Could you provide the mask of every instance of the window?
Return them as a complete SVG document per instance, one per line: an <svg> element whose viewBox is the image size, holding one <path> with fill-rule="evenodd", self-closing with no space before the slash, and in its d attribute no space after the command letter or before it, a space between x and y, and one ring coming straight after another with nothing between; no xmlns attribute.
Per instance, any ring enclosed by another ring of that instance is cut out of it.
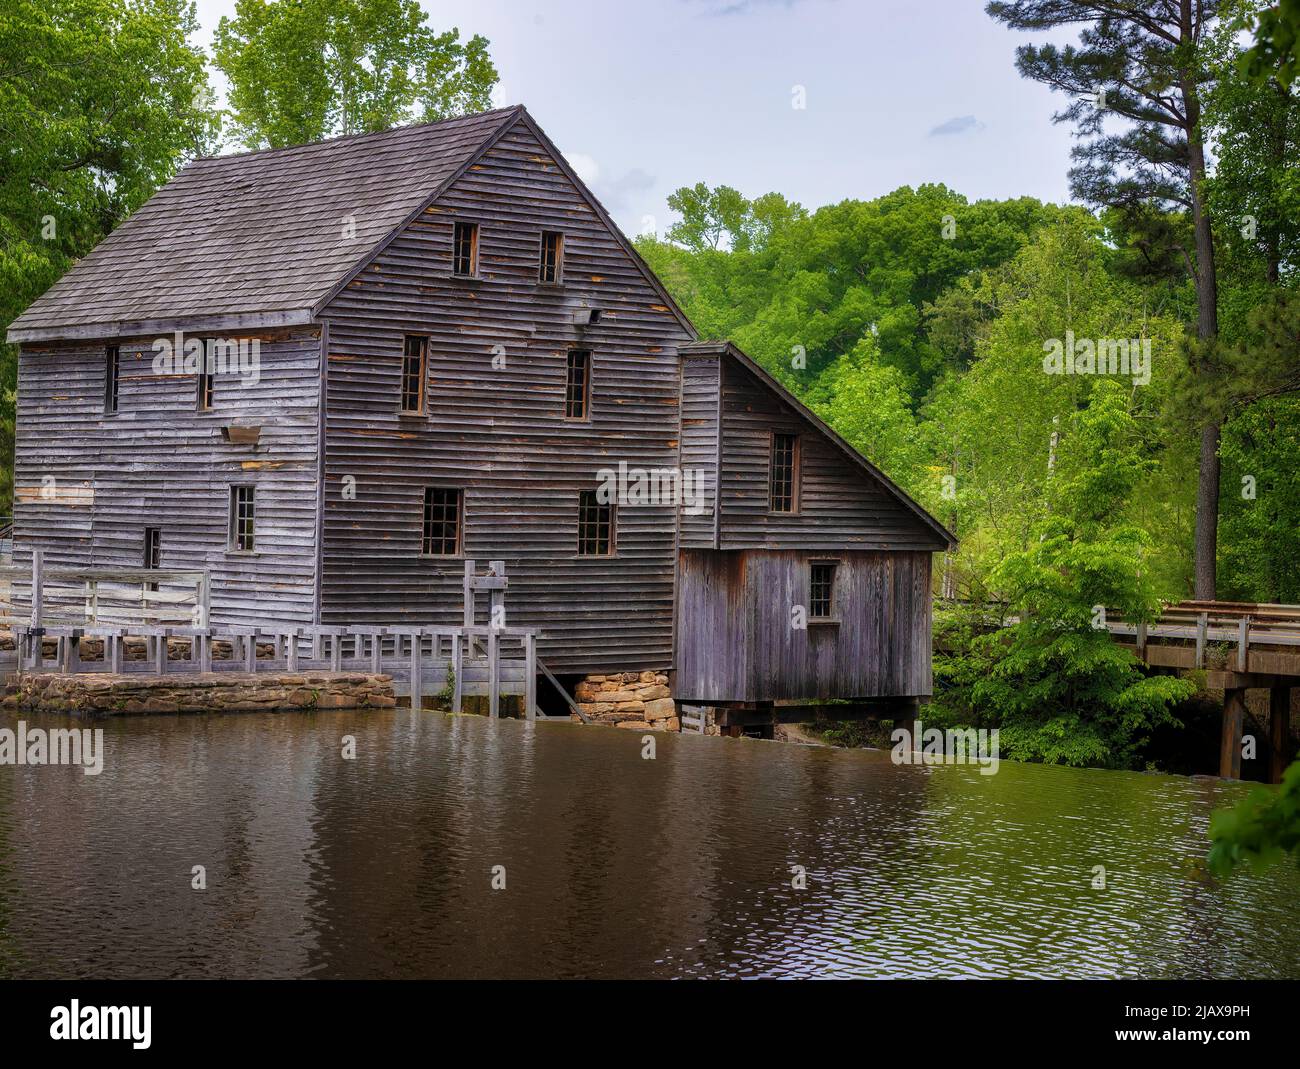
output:
<svg viewBox="0 0 1300 1069"><path fill-rule="evenodd" d="M401 388L401 412L418 414L424 411L425 384L428 346L428 339L424 337L406 336L404 342Z"/></svg>
<svg viewBox="0 0 1300 1069"><path fill-rule="evenodd" d="M797 435L774 433L771 442L771 457L769 479L769 511L792 513L798 510L798 470L799 450Z"/></svg>
<svg viewBox="0 0 1300 1069"><path fill-rule="evenodd" d="M255 515L254 504L254 487L245 485L230 487L230 514L229 547L232 551L251 552L255 549L254 532Z"/></svg>
<svg viewBox="0 0 1300 1069"><path fill-rule="evenodd" d="M565 419L584 420L589 419L591 353L585 350L570 350L567 355L565 410Z"/></svg>
<svg viewBox="0 0 1300 1069"><path fill-rule="evenodd" d="M563 236L560 232L543 231L541 237L541 244L539 274L539 281L543 283L559 283L562 279Z"/></svg>
<svg viewBox="0 0 1300 1069"><path fill-rule="evenodd" d="M600 503L594 490L579 491L578 555L607 556L613 554L615 533L614 524L614 508L612 503Z"/></svg>
<svg viewBox="0 0 1300 1069"><path fill-rule="evenodd" d="M809 620L821 619L825 620L834 618L834 582L838 561L812 561L810 565Z"/></svg>
<svg viewBox="0 0 1300 1069"><path fill-rule="evenodd" d="M201 412L212 410L214 397L215 374L209 365L198 373L196 404L196 410Z"/></svg>
<svg viewBox="0 0 1300 1069"><path fill-rule="evenodd" d="M143 565L144 569L157 570L160 566L160 528L152 527L145 527L143 537ZM151 582L146 585L147 590L154 591L158 589L157 584Z"/></svg>
<svg viewBox="0 0 1300 1069"><path fill-rule="evenodd" d="M458 489L427 487L424 492L422 554L428 556L458 556L461 546L461 519L463 492Z"/></svg>
<svg viewBox="0 0 1300 1069"><path fill-rule="evenodd" d="M113 414L117 412L118 405L120 361L118 347L113 346L107 348L105 373L104 414Z"/></svg>
<svg viewBox="0 0 1300 1069"><path fill-rule="evenodd" d="M478 223L456 222L454 226L453 243L453 274L460 276L476 276L478 267Z"/></svg>

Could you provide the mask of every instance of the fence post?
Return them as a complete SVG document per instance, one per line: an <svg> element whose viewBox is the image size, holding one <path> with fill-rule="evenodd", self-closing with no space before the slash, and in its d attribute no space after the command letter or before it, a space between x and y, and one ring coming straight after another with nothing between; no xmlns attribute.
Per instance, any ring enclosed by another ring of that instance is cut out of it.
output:
<svg viewBox="0 0 1300 1069"><path fill-rule="evenodd" d="M43 594L44 572L44 550L39 548L34 548L32 553L31 618L31 629L28 635L29 649L33 666L37 671L43 667Z"/></svg>
<svg viewBox="0 0 1300 1069"><path fill-rule="evenodd" d="M422 679L421 672L422 636L418 629L411 637L411 671L410 694L410 708L414 711L419 711L422 707Z"/></svg>
<svg viewBox="0 0 1300 1069"><path fill-rule="evenodd" d="M1237 666L1238 672L1247 672L1250 616L1244 616L1239 620L1238 629L1238 649Z"/></svg>
<svg viewBox="0 0 1300 1069"><path fill-rule="evenodd" d="M257 637L255 632L244 635L246 671L250 673L256 673L257 643Z"/></svg>
<svg viewBox="0 0 1300 1069"><path fill-rule="evenodd" d="M292 628L286 636L286 670L290 673L296 673L298 669L299 642L298 644L299 632L297 628Z"/></svg>
<svg viewBox="0 0 1300 1069"><path fill-rule="evenodd" d="M453 634L452 659L452 670L454 674L453 693L453 713L459 714L462 710L463 688L463 660L462 633L458 631Z"/></svg>
<svg viewBox="0 0 1300 1069"><path fill-rule="evenodd" d="M537 715L536 700L536 660L535 635L529 631L524 637L525 667L525 684L524 691L525 713L528 720L535 720Z"/></svg>
<svg viewBox="0 0 1300 1069"><path fill-rule="evenodd" d="M491 718L499 718L500 681L499 662L499 633L496 628L488 627L488 649L489 689L489 714Z"/></svg>
<svg viewBox="0 0 1300 1069"><path fill-rule="evenodd" d="M166 673L168 656L168 639L169 629L160 627L160 633L155 639L155 666L157 674L161 675Z"/></svg>
<svg viewBox="0 0 1300 1069"><path fill-rule="evenodd" d="M205 623L202 633L198 636L200 660L199 669L201 673L210 673L212 669L212 646L213 638L211 630Z"/></svg>
<svg viewBox="0 0 1300 1069"><path fill-rule="evenodd" d="M1195 656L1194 668L1200 669L1204 667L1204 659L1207 635L1208 619L1208 614L1203 612L1198 615L1197 622Z"/></svg>

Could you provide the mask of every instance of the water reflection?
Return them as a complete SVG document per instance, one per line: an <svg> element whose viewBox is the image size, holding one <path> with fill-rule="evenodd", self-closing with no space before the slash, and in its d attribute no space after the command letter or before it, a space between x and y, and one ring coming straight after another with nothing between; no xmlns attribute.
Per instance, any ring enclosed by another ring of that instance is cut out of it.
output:
<svg viewBox="0 0 1300 1069"><path fill-rule="evenodd" d="M0 974L14 976L626 977L631 976L1300 976L1300 941L1291 922L1300 876L1288 869L1215 887L1197 875L1209 813L1241 793L1237 786L1175 778L1003 764L995 777L967 768L894 767L885 755L686 736L657 738L658 759L644 761L636 732L398 712L138 718L105 721L105 772L92 778L73 768L0 768ZM357 760L341 759L343 736L356 736ZM493 866L505 866L506 890L491 890ZM206 868L206 890L190 887L195 865ZM792 887L793 867L806 871L807 889ZM1106 888L1092 886L1097 865L1105 868Z"/></svg>

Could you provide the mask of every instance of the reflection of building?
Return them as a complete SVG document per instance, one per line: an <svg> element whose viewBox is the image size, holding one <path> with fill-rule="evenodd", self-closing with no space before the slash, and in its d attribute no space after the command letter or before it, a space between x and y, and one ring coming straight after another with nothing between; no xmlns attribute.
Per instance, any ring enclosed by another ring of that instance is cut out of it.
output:
<svg viewBox="0 0 1300 1069"><path fill-rule="evenodd" d="M951 544L949 533L732 345L704 342L532 118L518 107L428 125L193 162L13 323L8 338L21 344L17 442L17 564L41 545L49 563L209 570L213 623L456 624L462 619L462 556L506 560L511 624L541 629L540 654L553 670L570 674L673 669L676 698L714 704L928 695L930 688L930 554ZM698 493L603 495L610 469Z"/></svg>

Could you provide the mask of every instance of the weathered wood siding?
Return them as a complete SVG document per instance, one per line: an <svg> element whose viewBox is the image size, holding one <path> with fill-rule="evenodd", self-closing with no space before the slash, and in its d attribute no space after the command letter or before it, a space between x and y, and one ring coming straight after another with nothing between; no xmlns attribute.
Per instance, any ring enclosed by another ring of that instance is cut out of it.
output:
<svg viewBox="0 0 1300 1069"><path fill-rule="evenodd" d="M672 468L678 461L679 372L675 346L689 335L537 137L523 125L514 127L322 311L329 333L322 615L326 622L459 623L462 609L460 560L420 557L421 495L428 484L464 488L464 555L507 561L509 624L541 628L539 653L555 671L667 667L672 649L675 515L673 504L618 508L616 558L577 556L577 493L597 486L597 471L625 460L631 467ZM428 413L414 418L398 413L403 334L429 335ZM577 346L592 350L591 419L567 423L563 417L566 351ZM452 224L456 218L480 223L478 280L451 276ZM536 281L541 230L564 232L564 283L549 287ZM584 330L572 318L583 304L602 309L601 322ZM348 476L355 480L355 497L344 496Z"/></svg>
<svg viewBox="0 0 1300 1069"><path fill-rule="evenodd" d="M678 665L675 696L684 701L756 701L929 695L931 691L931 636L930 553L847 550L832 552L754 550L716 552L684 549L680 555ZM809 605L809 561L838 560L834 592L837 623L810 623L806 630L792 626L794 607Z"/></svg>
<svg viewBox="0 0 1300 1069"><path fill-rule="evenodd" d="M254 624L273 620L311 622L315 603L315 521L317 497L317 407L320 354L318 329L260 335L260 380L245 386L237 376L216 375L213 410L197 413L195 375L157 375L153 369L153 338L121 340L118 413L104 415L106 344L24 345L19 358L15 471L15 564L30 566L32 546L43 547L50 566L141 567L145 526L161 528L161 567L210 570L214 622ZM237 482L256 486L256 553L236 554L227 550L229 486ZM261 426L256 446L228 444L222 436L223 425Z"/></svg>
<svg viewBox="0 0 1300 1069"><path fill-rule="evenodd" d="M837 447L763 383L733 360L722 360L722 472L720 494L720 549L760 546L776 548L835 549L843 547L906 550L943 550L944 542L894 496L863 473ZM800 441L800 508L798 513L769 513L770 444L772 432L797 434Z"/></svg>
<svg viewBox="0 0 1300 1069"><path fill-rule="evenodd" d="M716 355L685 358L682 363L681 470L699 472L704 499L703 508L690 511L684 502L680 512L680 546L700 549L717 548L716 492L718 483L719 421L719 391L720 357Z"/></svg>

